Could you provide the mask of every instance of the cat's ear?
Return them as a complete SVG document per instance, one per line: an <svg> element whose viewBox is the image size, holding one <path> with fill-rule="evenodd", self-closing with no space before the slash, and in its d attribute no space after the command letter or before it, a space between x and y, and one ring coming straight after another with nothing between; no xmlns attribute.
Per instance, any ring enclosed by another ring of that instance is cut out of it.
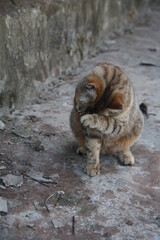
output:
<svg viewBox="0 0 160 240"><path fill-rule="evenodd" d="M96 84L92 82L90 83L88 83L86 87L87 87L87 90L95 90L96 86Z"/></svg>
<svg viewBox="0 0 160 240"><path fill-rule="evenodd" d="M93 101L97 96L96 87L96 84L92 82L90 83L88 83L86 87L86 90L89 95Z"/></svg>

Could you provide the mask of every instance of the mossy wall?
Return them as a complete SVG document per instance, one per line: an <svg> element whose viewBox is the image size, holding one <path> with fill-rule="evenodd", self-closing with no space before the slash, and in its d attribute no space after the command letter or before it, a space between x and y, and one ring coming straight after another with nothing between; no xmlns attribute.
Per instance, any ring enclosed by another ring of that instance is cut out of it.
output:
<svg viewBox="0 0 160 240"><path fill-rule="evenodd" d="M36 98L40 85L52 76L56 77L62 72L70 69L75 66L86 56L92 53L97 45L99 45L108 37L110 33L122 27L130 21L135 21L137 14L140 9L146 8L148 1L144 0L139 1L135 0L79 0L68 0L64 1L60 0L35 0L31 1L17 0L7 1L0 1L0 105L11 108L16 105L29 102Z"/></svg>

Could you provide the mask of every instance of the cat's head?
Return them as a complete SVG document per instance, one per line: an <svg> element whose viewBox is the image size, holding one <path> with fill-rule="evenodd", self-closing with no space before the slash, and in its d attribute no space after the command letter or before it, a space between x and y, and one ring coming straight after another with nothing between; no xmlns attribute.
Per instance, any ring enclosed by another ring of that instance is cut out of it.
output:
<svg viewBox="0 0 160 240"><path fill-rule="evenodd" d="M102 88L102 86L100 86L99 82L97 78L98 77L92 76L88 76L79 82L77 86L75 91L74 104L75 109L80 113L84 113L85 112L87 108L93 106L93 105L97 99L99 95Z"/></svg>

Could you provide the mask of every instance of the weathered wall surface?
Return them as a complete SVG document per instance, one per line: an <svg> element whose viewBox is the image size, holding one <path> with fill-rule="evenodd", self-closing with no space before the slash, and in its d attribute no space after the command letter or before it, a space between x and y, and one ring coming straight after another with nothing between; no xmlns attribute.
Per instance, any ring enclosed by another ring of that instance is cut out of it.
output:
<svg viewBox="0 0 160 240"><path fill-rule="evenodd" d="M11 108L15 104L20 104L34 99L39 88L39 85L51 76L57 76L63 71L77 65L80 60L86 55L89 55L97 45L104 41L110 32L120 28L129 21L135 21L138 10L147 5L147 0L138 1L134 0L121 0L117 1L107 0L80 0L82 1L70 0L65 1L59 0L42 1L40 0L26 1L20 0L0 1L0 105Z"/></svg>

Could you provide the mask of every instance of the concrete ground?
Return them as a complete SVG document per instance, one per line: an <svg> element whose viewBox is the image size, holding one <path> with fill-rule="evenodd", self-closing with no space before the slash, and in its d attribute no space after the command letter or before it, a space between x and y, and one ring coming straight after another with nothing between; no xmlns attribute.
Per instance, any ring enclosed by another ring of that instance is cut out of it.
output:
<svg viewBox="0 0 160 240"><path fill-rule="evenodd" d="M1 201L0 232L0 239L37 239L41 240L78 239L95 239L130 240L135 239L160 240L160 115L160 33L159 29L160 19L160 10L154 9L148 22L138 23L134 29L126 29L125 34L110 41L106 41L91 58L83 61L79 67L75 69L67 76L62 76L59 80L54 79L50 82L46 83L38 99L34 104L25 106L12 112L9 116L4 116L0 119L6 124L6 129L0 132L0 173L1 177L0 188ZM139 103L144 102L148 107L149 116L145 121L144 130L139 142L134 145L133 152L136 160L134 166L121 166L113 156L101 156L101 174L92 178L86 175L83 171L85 160L76 154L77 145L69 127L69 117L72 106L74 91L78 80L82 78L96 63L105 60L123 67L134 85L138 98ZM14 175L19 178L13 179Z"/></svg>

